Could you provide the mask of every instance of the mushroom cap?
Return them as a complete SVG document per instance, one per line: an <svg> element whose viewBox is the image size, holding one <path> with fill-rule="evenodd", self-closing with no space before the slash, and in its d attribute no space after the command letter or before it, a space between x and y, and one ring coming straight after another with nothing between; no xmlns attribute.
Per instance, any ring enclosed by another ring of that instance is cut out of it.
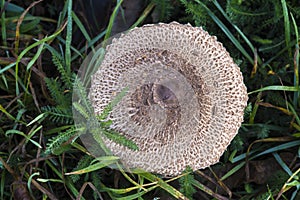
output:
<svg viewBox="0 0 300 200"><path fill-rule="evenodd" d="M113 39L111 44L106 47L106 53L100 67L92 77L89 95L95 114L100 114L104 109L124 88L128 88L128 92L112 110L108 118L113 123L109 126L137 144L140 150L136 151L117 143L103 136L104 142L114 155L118 156L126 168L138 168L167 176L174 176L179 174L188 166L195 170L207 167L218 162L223 153L236 134L243 120L243 114L248 98L247 93L240 70L221 43L217 41L216 37L210 35L201 28L174 22L168 24L161 23L133 29L126 34L122 34L119 38Z"/></svg>

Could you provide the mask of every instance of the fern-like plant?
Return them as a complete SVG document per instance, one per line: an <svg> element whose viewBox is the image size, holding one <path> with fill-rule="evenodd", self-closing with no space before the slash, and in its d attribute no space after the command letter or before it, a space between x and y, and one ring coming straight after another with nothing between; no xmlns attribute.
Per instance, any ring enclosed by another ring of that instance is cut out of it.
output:
<svg viewBox="0 0 300 200"><path fill-rule="evenodd" d="M134 150L139 150L136 144L130 140L129 140L124 136L120 134L116 131L109 129L111 122L106 120L113 107L125 96L127 90L124 90L117 95L114 100L110 102L100 115L95 115L89 99L88 98L86 90L82 83L79 79L76 79L74 83L74 94L79 101L73 102L74 114L78 119L78 123L76 124L77 128L81 129L84 133L88 133L93 135L93 137L97 143L106 153L110 154L110 152L105 146L102 140L102 136L104 136L111 140Z"/></svg>
<svg viewBox="0 0 300 200"><path fill-rule="evenodd" d="M158 14L158 20L161 21L169 20L171 16L174 9L174 7L171 0L152 0L152 4L153 2L156 6L154 12Z"/></svg>
<svg viewBox="0 0 300 200"><path fill-rule="evenodd" d="M72 109L72 83L76 73L70 72L66 69L64 58L53 48L49 46L46 48L52 53L52 59L53 63L59 72L60 76L59 78L45 78L45 82L48 89L49 90L54 103L54 105L49 105L41 108L42 111L48 114L50 121L51 119L54 123L67 124L73 124Z"/></svg>
<svg viewBox="0 0 300 200"><path fill-rule="evenodd" d="M180 192L181 192L189 199L193 199L193 196L196 191L195 187L193 185L193 181L195 181L193 173L193 170L189 167L188 166L184 172L184 173L188 173L187 174L179 179L180 188Z"/></svg>

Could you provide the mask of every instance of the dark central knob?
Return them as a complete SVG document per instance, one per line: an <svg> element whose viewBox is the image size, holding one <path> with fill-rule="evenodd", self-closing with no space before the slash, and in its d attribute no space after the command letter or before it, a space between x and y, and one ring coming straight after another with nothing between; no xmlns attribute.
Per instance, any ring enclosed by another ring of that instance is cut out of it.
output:
<svg viewBox="0 0 300 200"><path fill-rule="evenodd" d="M152 91L153 99L154 103L156 103L160 105L161 107L166 108L175 108L179 106L178 104L178 100L175 94L167 87L163 85L157 84L153 84Z"/></svg>

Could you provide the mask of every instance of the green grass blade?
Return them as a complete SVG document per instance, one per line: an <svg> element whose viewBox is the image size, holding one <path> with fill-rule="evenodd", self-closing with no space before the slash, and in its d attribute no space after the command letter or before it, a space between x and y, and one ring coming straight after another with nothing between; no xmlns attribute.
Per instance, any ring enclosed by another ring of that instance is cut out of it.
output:
<svg viewBox="0 0 300 200"><path fill-rule="evenodd" d="M145 194L157 188L159 186L157 185L150 187L143 191L140 191L134 194L122 197L118 197L115 199L120 200L135 200L141 197Z"/></svg>
<svg viewBox="0 0 300 200"><path fill-rule="evenodd" d="M25 122L21 122L22 117L23 119L23 115L27 110L24 108L22 108L17 111L16 120L15 122L19 122L20 124L20 122L24 124L25 124ZM16 123L13 127L13 129L18 129L16 128L20 125ZM24 107L23 104L22 106Z"/></svg>
<svg viewBox="0 0 300 200"><path fill-rule="evenodd" d="M5 15L6 12L4 10L5 2L7 1L3 0L1 2L1 10L3 10L1 17L1 31L3 46L7 47L5 46L7 46L7 41L6 30Z"/></svg>
<svg viewBox="0 0 300 200"><path fill-rule="evenodd" d="M118 0L118 2L115 8L114 9L109 21L109 23L107 27L106 32L104 39L105 42L110 36L111 36L111 32L112 30L113 24L118 13L118 11L123 1L124 0ZM103 45L106 46L106 45L104 41Z"/></svg>
<svg viewBox="0 0 300 200"><path fill-rule="evenodd" d="M132 29L136 27L141 24L153 9L155 6L156 5L152 2L149 3L149 4L145 9L141 15L138 19L129 29Z"/></svg>
<svg viewBox="0 0 300 200"><path fill-rule="evenodd" d="M27 133L29 139L31 139L37 132L43 128L43 126L41 125L37 127L38 128L33 127L28 134Z"/></svg>
<svg viewBox="0 0 300 200"><path fill-rule="evenodd" d="M286 46L290 46L289 45L291 41L290 36L290 25L288 12L287 5L285 0L281 0L282 8L283 12L284 22L285 38ZM290 57L292 56L292 52L290 47L288 50L289 56Z"/></svg>
<svg viewBox="0 0 300 200"><path fill-rule="evenodd" d="M248 160L250 160L258 157L264 155L278 151L283 150L297 146L299 146L300 144L300 140L295 140L297 141L293 141L282 144L268 149L262 152L255 155ZM245 159L246 155L246 153L245 153L243 154L242 154L236 157L232 160L232 164L233 163L237 162L243 159ZM253 154L254 153L250 152L249 155Z"/></svg>
<svg viewBox="0 0 300 200"><path fill-rule="evenodd" d="M271 86L267 86L254 91L249 92L248 95L259 92L271 90L278 91L299 91L299 87L291 86L285 86L273 85Z"/></svg>
<svg viewBox="0 0 300 200"><path fill-rule="evenodd" d="M6 131L5 135L6 133L6 135L13 134L17 134L22 136L27 140L25 141L29 141L39 148L42 148L39 143L38 143L31 139L31 138L21 131L11 129L11 130Z"/></svg>
<svg viewBox="0 0 300 200"><path fill-rule="evenodd" d="M76 56L77 54L77 58L79 56L83 58L83 57L79 50L78 50L74 47L71 45L70 44L70 48L75 54ZM57 39L62 42L62 43L66 45L66 39L65 41L62 37L58 36ZM73 61L72 57L71 59L71 63Z"/></svg>
<svg viewBox="0 0 300 200"><path fill-rule="evenodd" d="M67 0L66 3L65 3L63 8L59 15L57 23L57 29L61 26L62 26L63 23L66 23L64 21L67 14L68 7Z"/></svg>
<svg viewBox="0 0 300 200"><path fill-rule="evenodd" d="M44 183L50 182L63 183L65 182L59 179L51 179L37 178L37 181Z"/></svg>
<svg viewBox="0 0 300 200"><path fill-rule="evenodd" d="M99 157L96 157L93 161L92 159L91 164L101 162L105 161L103 162L110 161L115 161L119 160L119 157L115 156L103 156Z"/></svg>
<svg viewBox="0 0 300 200"><path fill-rule="evenodd" d="M71 74L71 49L72 33L72 0L68 0L66 4L67 6L67 27L66 44L65 53L66 71L69 73L67 74Z"/></svg>
<svg viewBox="0 0 300 200"><path fill-rule="evenodd" d="M196 2L202 6L206 10L208 14L219 27L236 47L248 60L251 64L254 64L254 60L253 59L242 46L240 43L234 36L221 20L203 3L199 0L195 0Z"/></svg>
<svg viewBox="0 0 300 200"><path fill-rule="evenodd" d="M289 103L288 102L288 107L294 115L295 118L298 125L300 125L300 119L298 114L293 106Z"/></svg>
<svg viewBox="0 0 300 200"><path fill-rule="evenodd" d="M7 5L6 10L10 12L20 13L24 12L24 8L21 7L15 4L7 2Z"/></svg>
<svg viewBox="0 0 300 200"><path fill-rule="evenodd" d="M38 176L41 174L38 172L34 172L36 173L31 174L28 179L27 184L28 189L31 196L32 197L34 197L31 185L32 180L34 176Z"/></svg>
<svg viewBox="0 0 300 200"><path fill-rule="evenodd" d="M133 187L121 189L109 188L107 187L103 188L103 190L108 191L110 191L116 194L125 194L134 190L136 190L140 188L136 186ZM135 198L137 198L136 196Z"/></svg>
<svg viewBox="0 0 300 200"><path fill-rule="evenodd" d="M241 36L246 43L249 47L251 50L253 54L255 54L255 50L256 51L253 45L243 32L234 24L233 23L229 17L218 2L219 1L213 0L213 2L217 8L225 18L234 28ZM258 56L257 58L258 64L261 64L262 62L260 57Z"/></svg>
<svg viewBox="0 0 300 200"><path fill-rule="evenodd" d="M40 122L45 119L45 118L47 115L47 113L42 113L40 114L26 125L27 127L30 126L36 122Z"/></svg>
<svg viewBox="0 0 300 200"><path fill-rule="evenodd" d="M39 18L35 18L29 22L25 24L22 24L21 28L20 26L20 31L21 33L25 33L30 31L34 31L38 26L40 22L40 19Z"/></svg>
<svg viewBox="0 0 300 200"><path fill-rule="evenodd" d="M16 65L16 63L12 63L8 65L3 68L0 69L0 74L2 74L6 71L10 69Z"/></svg>
<svg viewBox="0 0 300 200"><path fill-rule="evenodd" d="M161 179L154 175L150 173L141 173L143 174L139 174L143 177L148 180L152 182L156 182L160 187L161 188L168 192L170 194L174 197L178 199L187 199L183 194L167 183Z"/></svg>
<svg viewBox="0 0 300 200"><path fill-rule="evenodd" d="M296 40L295 50L294 57L294 85L295 87L299 87L299 45L298 40L299 42L299 37L298 28L295 20L291 12L291 16L295 32ZM293 103L295 108L297 108L298 104L299 96L299 92L297 91L298 92L294 92Z"/></svg>
<svg viewBox="0 0 300 200"><path fill-rule="evenodd" d="M113 188L103 187L103 190L108 191L110 191L114 193L115 194L125 194L132 191L139 189L139 187L135 186L134 187L118 189ZM141 195L142 194L137 195L139 194L134 194L139 196L134 196L134 198L135 199L144 194L146 193L144 193ZM129 199L133 199L132 197L125 196L127 197L124 198ZM144 192L146 192L150 191L148 189L145 191L144 189ZM118 199L122 199L125 197L120 197L122 198L116 198ZM156 187L158 187L157 185Z"/></svg>
<svg viewBox="0 0 300 200"><path fill-rule="evenodd" d="M52 162L56 163L54 162L56 161L49 159L51 160L45 160L46 163L51 170L53 172L61 179L63 179L63 176L59 169L56 167L57 163L56 165L55 163L55 167Z"/></svg>
<svg viewBox="0 0 300 200"><path fill-rule="evenodd" d="M226 198L216 193L210 189L209 188L198 181L197 180L193 180L192 184L197 188L208 194L212 196L216 199L221 200L228 200L228 198Z"/></svg>
<svg viewBox="0 0 300 200"><path fill-rule="evenodd" d="M112 156L105 156L103 160L99 162L98 162L95 164L93 164L85 168L72 172L67 173L64 175L81 174L82 174L98 170L108 166L118 161L119 159L118 157Z"/></svg>
<svg viewBox="0 0 300 200"><path fill-rule="evenodd" d="M19 95L20 93L18 82L19 82L18 78L19 70L19 65L20 61L26 53L37 46L41 45L42 43L47 42L52 40L60 34L65 27L66 24L64 24L60 29L53 34L48 37L46 37L32 44L23 50L18 57L16 62L15 69L15 75L16 95Z"/></svg>
<svg viewBox="0 0 300 200"><path fill-rule="evenodd" d="M72 17L74 21L80 30L87 41L90 42L91 40L91 39L83 24L82 24L80 20L77 16L75 12L72 11Z"/></svg>
<svg viewBox="0 0 300 200"><path fill-rule="evenodd" d="M293 173L292 172L286 164L281 158L277 152L273 153L273 155L274 157L278 163L284 170L289 176L292 176Z"/></svg>
<svg viewBox="0 0 300 200"><path fill-rule="evenodd" d="M253 107L252 111L250 112L249 119L249 124L254 124L254 120L258 110L259 104L260 101L261 103L261 95L262 97L261 93L262 95L261 91L257 96L257 98Z"/></svg>
<svg viewBox="0 0 300 200"><path fill-rule="evenodd" d="M224 175L222 176L220 180L223 181L235 173L245 165L245 161L244 161L240 163L233 168Z"/></svg>
<svg viewBox="0 0 300 200"><path fill-rule="evenodd" d="M6 183L5 179L6 175L6 170L2 170L1 174L0 189L0 199L4 199L4 195L5 181ZM0 169L3 169L2 166L1 160L0 162Z"/></svg>
<svg viewBox="0 0 300 200"><path fill-rule="evenodd" d="M91 60L87 63L84 63L85 72L82 74L84 75L82 78L83 86L86 87L89 83L90 85L91 78L94 73L98 70L98 67L96 66L100 66L103 60L105 54L105 50L104 48L100 48L91 54L89 55L89 59L87 60Z"/></svg>
<svg viewBox="0 0 300 200"><path fill-rule="evenodd" d="M8 118L14 121L17 121L17 119L13 116L0 104L0 111L5 114Z"/></svg>
<svg viewBox="0 0 300 200"><path fill-rule="evenodd" d="M34 56L30 61L27 66L26 70L28 71L33 65L37 59L38 59L41 54L43 49L44 49L44 45L45 43L44 42L42 43L41 44L38 49L38 50Z"/></svg>

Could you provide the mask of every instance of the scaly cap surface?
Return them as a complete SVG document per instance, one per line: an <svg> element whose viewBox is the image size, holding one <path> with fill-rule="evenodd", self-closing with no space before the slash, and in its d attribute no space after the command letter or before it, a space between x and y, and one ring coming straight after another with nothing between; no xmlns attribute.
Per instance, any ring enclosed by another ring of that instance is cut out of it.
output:
<svg viewBox="0 0 300 200"><path fill-rule="evenodd" d="M123 164L129 168L141 168L147 171L158 173L167 176L174 176L180 174L188 165L194 170L207 167L218 162L221 156L237 133L243 119L243 112L248 100L246 89L241 72L221 43L201 28L173 22L169 24L146 25L132 30L116 39L107 47L105 56L99 69L93 76L89 95L96 114L100 114L110 101L125 87L129 89L127 94L118 105L114 107L109 117L112 122L111 128L119 132L136 143L139 147L139 151L133 151L104 137L106 144L113 154L120 157Z"/></svg>

